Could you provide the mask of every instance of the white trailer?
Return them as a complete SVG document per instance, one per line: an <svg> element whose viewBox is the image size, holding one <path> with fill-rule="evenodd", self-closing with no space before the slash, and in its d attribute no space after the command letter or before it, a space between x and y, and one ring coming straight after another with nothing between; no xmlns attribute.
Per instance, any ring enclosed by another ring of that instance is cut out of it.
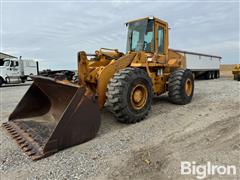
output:
<svg viewBox="0 0 240 180"><path fill-rule="evenodd" d="M28 79L30 75L37 75L39 70L38 67L38 62L34 60L28 59L21 59L11 58L7 58L0 62L0 86L2 86L2 84L17 83L23 83Z"/></svg>
<svg viewBox="0 0 240 180"><path fill-rule="evenodd" d="M206 54L191 52L179 50L171 49L174 51L186 57L186 68L191 70L194 73L195 77L195 78L199 78L210 79L219 78L220 74L220 69L221 57L219 56L210 55Z"/></svg>

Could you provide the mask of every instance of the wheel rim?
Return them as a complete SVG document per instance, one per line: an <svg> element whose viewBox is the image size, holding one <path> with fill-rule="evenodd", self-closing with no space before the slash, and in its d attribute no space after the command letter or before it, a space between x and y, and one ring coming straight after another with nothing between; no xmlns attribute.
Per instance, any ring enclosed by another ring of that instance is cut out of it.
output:
<svg viewBox="0 0 240 180"><path fill-rule="evenodd" d="M143 85L139 84L137 85L132 89L130 99L131 97L131 103L133 107L133 108L138 110L144 107L147 101L147 88Z"/></svg>
<svg viewBox="0 0 240 180"><path fill-rule="evenodd" d="M191 79L187 79L185 83L185 92L187 96L190 96L192 92L192 83Z"/></svg>

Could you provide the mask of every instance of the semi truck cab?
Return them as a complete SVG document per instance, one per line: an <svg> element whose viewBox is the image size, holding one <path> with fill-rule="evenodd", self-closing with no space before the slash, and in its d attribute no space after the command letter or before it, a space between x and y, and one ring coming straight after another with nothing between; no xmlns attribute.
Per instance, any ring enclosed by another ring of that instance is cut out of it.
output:
<svg viewBox="0 0 240 180"><path fill-rule="evenodd" d="M2 84L17 83L24 83L30 75L37 75L38 73L38 62L34 60L29 60L19 59L13 58L15 59L4 59L0 64L0 86L2 86Z"/></svg>

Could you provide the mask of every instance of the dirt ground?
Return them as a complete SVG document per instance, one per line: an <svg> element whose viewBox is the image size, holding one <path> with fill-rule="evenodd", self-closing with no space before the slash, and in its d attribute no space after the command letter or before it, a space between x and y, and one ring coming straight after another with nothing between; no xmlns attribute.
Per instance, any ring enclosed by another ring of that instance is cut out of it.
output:
<svg viewBox="0 0 240 180"><path fill-rule="evenodd" d="M102 115L102 122L100 130L96 138L86 143L64 150L49 157L38 161L33 161L22 152L4 130L0 129L0 169L1 179L113 179L139 179L144 180L149 179L153 180L178 179L197 179L192 175L180 175L180 165L181 161L194 161L198 164L205 164L209 161L214 164L223 165L236 165L239 169L240 165L240 100L240 83L232 80L232 77L226 77L213 80L195 80L195 92L192 103L183 106L171 104L168 100L167 94L154 98L152 109L147 119L139 123L128 125L118 123L111 114L107 110L103 110ZM1 123L5 122L13 109L26 91L29 85L3 87L0 89L1 93ZM222 176L218 175L212 176L208 176L207 179L240 179L238 170L236 176Z"/></svg>

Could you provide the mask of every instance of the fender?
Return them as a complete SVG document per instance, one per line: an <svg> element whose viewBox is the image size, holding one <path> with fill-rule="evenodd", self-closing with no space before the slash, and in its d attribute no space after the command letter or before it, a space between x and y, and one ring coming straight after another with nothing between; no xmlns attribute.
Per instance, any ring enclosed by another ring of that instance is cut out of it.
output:
<svg viewBox="0 0 240 180"><path fill-rule="evenodd" d="M104 105L106 101L106 97L107 85L115 73L121 69L125 68L129 66L136 55L138 53L130 53L123 56L116 60L114 60L106 66L100 71L97 84L97 88L98 104L100 109L103 108Z"/></svg>

